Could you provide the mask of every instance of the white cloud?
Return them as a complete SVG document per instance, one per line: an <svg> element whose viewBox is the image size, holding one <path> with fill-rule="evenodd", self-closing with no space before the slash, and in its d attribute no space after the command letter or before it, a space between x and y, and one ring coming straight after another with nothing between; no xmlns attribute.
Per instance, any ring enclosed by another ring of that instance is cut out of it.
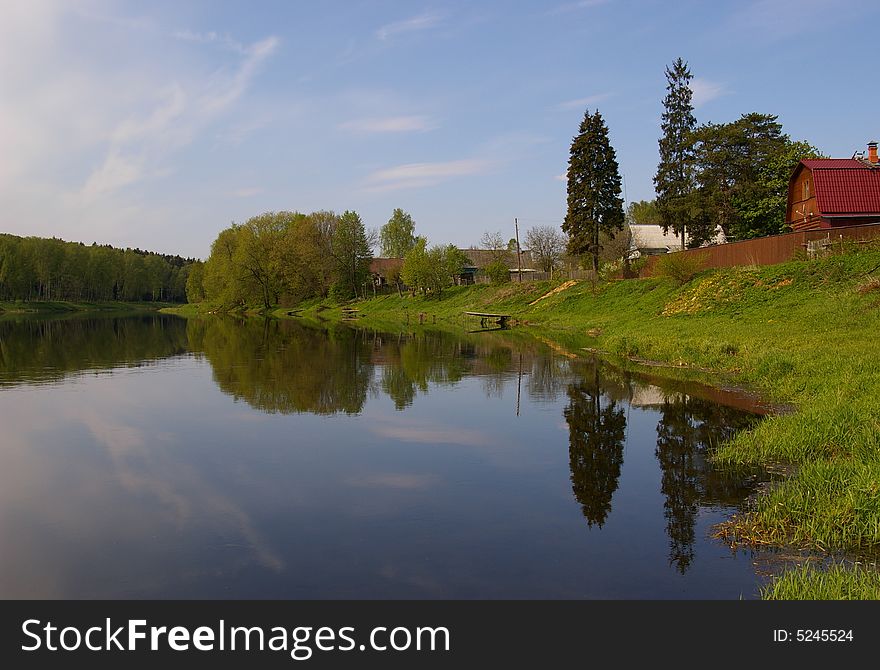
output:
<svg viewBox="0 0 880 670"><path fill-rule="evenodd" d="M209 114L217 113L237 100L243 93L263 63L278 48L279 40L276 36L270 36L244 49L245 57L235 72L231 77L220 74L209 84L200 101L202 109Z"/></svg>
<svg viewBox="0 0 880 670"><path fill-rule="evenodd" d="M247 98L257 76L278 50L279 40L271 35L235 50L220 36L190 34L192 49L153 19L102 16L82 9L104 6L100 3L73 3L36 0L4 5L0 31L0 207L6 232L23 235L60 236L67 239L137 246L199 254L204 242L198 239L197 225L210 207L182 191L180 182L168 180L167 194L159 197L150 190L157 179L183 170L184 149L204 139L214 140L230 131L237 139L250 132L255 120L275 111L261 102L251 106ZM181 231L177 239L160 233ZM201 188L202 182L196 178L192 188Z"/></svg>
<svg viewBox="0 0 880 670"><path fill-rule="evenodd" d="M144 165L142 161L135 158L122 156L117 151L113 151L107 155L103 164L89 176L82 190L82 195L87 202L101 195L118 189L140 180L144 173Z"/></svg>
<svg viewBox="0 0 880 670"><path fill-rule="evenodd" d="M480 159L463 159L454 161L406 164L376 171L367 177L365 184L365 191L387 191L432 186L457 177L478 175L487 173L492 167L491 161Z"/></svg>
<svg viewBox="0 0 880 670"><path fill-rule="evenodd" d="M81 192L84 200L88 201L148 177L167 173L167 169L161 165L175 151L189 144L205 125L241 97L261 65L277 49L278 41L277 37L269 37L243 49L242 61L233 73L219 73L201 89L188 94L179 83L174 83L159 104L144 119L133 115L119 122L111 134L111 140L102 165L89 175Z"/></svg>
<svg viewBox="0 0 880 670"><path fill-rule="evenodd" d="M386 40L390 37L402 34L424 30L432 27L438 23L440 19L439 15L427 13L417 16L388 24L378 29L375 34L378 39L382 40Z"/></svg>
<svg viewBox="0 0 880 670"><path fill-rule="evenodd" d="M351 120L340 124L340 129L361 134L420 132L430 130L438 126L427 116L393 116L391 117L380 117Z"/></svg>
<svg viewBox="0 0 880 670"><path fill-rule="evenodd" d="M247 48L241 43L233 39L227 34L221 35L214 31L204 32L199 32L188 30L180 30L172 33L172 37L179 40L199 44L218 44L224 47L241 54L247 54Z"/></svg>
<svg viewBox="0 0 880 670"><path fill-rule="evenodd" d="M559 175L555 175L553 179L563 182L567 182L568 180L568 175L567 171Z"/></svg>
<svg viewBox="0 0 880 670"><path fill-rule="evenodd" d="M697 108L727 93L728 92L723 84L696 77L690 81L690 88L693 94L692 99L693 106Z"/></svg>
<svg viewBox="0 0 880 670"><path fill-rule="evenodd" d="M614 95L609 92L589 96L582 98L567 101L560 103L555 108L560 111L566 111L574 109L583 109L608 99Z"/></svg>

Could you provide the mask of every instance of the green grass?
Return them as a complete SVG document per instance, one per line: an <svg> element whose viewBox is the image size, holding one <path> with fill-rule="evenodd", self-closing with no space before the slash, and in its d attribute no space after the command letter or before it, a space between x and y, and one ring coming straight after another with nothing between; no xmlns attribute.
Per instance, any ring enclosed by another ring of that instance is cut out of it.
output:
<svg viewBox="0 0 880 670"><path fill-rule="evenodd" d="M867 567L844 567L836 565L822 570L808 565L796 569L788 570L762 591L762 598L770 600L880 600L880 571Z"/></svg>

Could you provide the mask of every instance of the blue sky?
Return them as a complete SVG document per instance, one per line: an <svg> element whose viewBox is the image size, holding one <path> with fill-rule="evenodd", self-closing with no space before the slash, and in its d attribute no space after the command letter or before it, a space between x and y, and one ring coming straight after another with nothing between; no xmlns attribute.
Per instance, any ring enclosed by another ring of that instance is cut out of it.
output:
<svg viewBox="0 0 880 670"><path fill-rule="evenodd" d="M368 227L379 228L397 206L410 212L429 241L473 245L487 229L513 236L514 216L522 227L561 223L565 210L565 172L569 145L586 108L599 108L606 120L625 181L627 201L652 198L666 65L681 55L693 71L697 121L725 122L751 111L776 114L791 137L810 141L830 156L849 156L880 135L877 51L880 3L875 0L760 0L732 1L592 0L565 2L85 2L4 2L0 38L0 230L204 257L220 229L268 210L356 209Z"/></svg>

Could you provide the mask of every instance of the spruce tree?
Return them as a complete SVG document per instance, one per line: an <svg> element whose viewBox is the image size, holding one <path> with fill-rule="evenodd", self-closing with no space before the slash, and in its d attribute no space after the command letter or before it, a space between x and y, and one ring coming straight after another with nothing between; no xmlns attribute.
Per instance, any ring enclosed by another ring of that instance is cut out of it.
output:
<svg viewBox="0 0 880 670"><path fill-rule="evenodd" d="M683 249L685 246L685 235L694 217L694 205L695 179L693 162L694 154L694 142L692 134L696 126L696 120L693 114L692 93L690 82L693 77L686 62L679 58L671 66L666 68L667 87L661 124L662 136L659 141L660 160L654 180L656 195L656 201L664 233L671 228L676 235L681 237Z"/></svg>
<svg viewBox="0 0 880 670"><path fill-rule="evenodd" d="M599 271L600 231L612 236L623 227L624 217L620 174L615 152L609 141L608 130L599 111L592 114L587 110L571 145L568 171L567 212L562 227L568 236L568 252L573 255L591 254L594 273Z"/></svg>

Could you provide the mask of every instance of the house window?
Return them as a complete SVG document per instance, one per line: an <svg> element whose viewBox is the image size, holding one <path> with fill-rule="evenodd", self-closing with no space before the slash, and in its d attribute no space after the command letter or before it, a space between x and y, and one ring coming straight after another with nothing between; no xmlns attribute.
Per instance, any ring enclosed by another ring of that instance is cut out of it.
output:
<svg viewBox="0 0 880 670"><path fill-rule="evenodd" d="M806 200L810 198L810 193L809 180L805 180L803 184L803 200Z"/></svg>

